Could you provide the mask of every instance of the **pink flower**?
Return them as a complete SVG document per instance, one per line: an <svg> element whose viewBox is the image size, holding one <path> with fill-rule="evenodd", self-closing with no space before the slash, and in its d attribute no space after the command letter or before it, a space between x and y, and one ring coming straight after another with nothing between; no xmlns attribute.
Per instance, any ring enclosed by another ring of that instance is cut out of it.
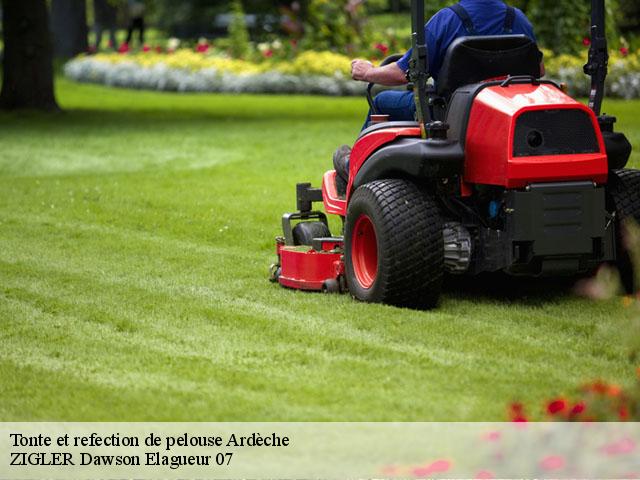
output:
<svg viewBox="0 0 640 480"><path fill-rule="evenodd" d="M495 478L494 474L488 471L484 470L479 472L475 475L475 479L478 480L491 480L495 479Z"/></svg>
<svg viewBox="0 0 640 480"><path fill-rule="evenodd" d="M128 43L124 42L126 43L122 43L118 50L118 52L122 54L126 53L130 51L130 47L129 47Z"/></svg>
<svg viewBox="0 0 640 480"><path fill-rule="evenodd" d="M591 44L591 39L587 37L585 37L582 42L584 46L590 46Z"/></svg>
<svg viewBox="0 0 640 480"><path fill-rule="evenodd" d="M610 444L606 445L601 448L601 452L607 455L612 456L617 455L628 454L635 450L636 445L634 441L628 437L617 442Z"/></svg>
<svg viewBox="0 0 640 480"><path fill-rule="evenodd" d="M151 51L151 47L149 45L145 44L143 47L143 52L149 52Z"/></svg>
<svg viewBox="0 0 640 480"><path fill-rule="evenodd" d="M621 47L620 49L620 53L624 56L628 56L629 52L629 49L626 47Z"/></svg>
<svg viewBox="0 0 640 480"><path fill-rule="evenodd" d="M483 435L482 439L489 442L495 442L499 441L502 435L501 432L497 431L491 431L484 435Z"/></svg>
<svg viewBox="0 0 640 480"><path fill-rule="evenodd" d="M385 476L390 477L394 477L399 475L400 474L400 470L397 466L391 465L387 465L389 466L386 466L381 469L381 473Z"/></svg>
<svg viewBox="0 0 640 480"><path fill-rule="evenodd" d="M208 44L204 43L201 43L196 46L196 52L201 53L206 53L209 51L210 47Z"/></svg>
<svg viewBox="0 0 640 480"><path fill-rule="evenodd" d="M415 468L412 473L413 473L414 477L422 478L426 478L431 476L436 473L445 473L450 470L452 466L451 462L444 460L438 460L429 465Z"/></svg>
<svg viewBox="0 0 640 480"><path fill-rule="evenodd" d="M563 457L559 456L547 456L540 462L540 466L543 470L548 471L559 470L565 467L565 461Z"/></svg>
<svg viewBox="0 0 640 480"><path fill-rule="evenodd" d="M267 50L263 53L264 57L269 58L273 57L274 53L273 50L269 49L270 50Z"/></svg>

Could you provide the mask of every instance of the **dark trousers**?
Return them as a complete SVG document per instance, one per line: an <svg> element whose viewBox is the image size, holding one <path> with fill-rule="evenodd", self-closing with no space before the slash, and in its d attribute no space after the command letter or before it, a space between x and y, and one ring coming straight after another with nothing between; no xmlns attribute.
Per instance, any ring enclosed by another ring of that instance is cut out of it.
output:
<svg viewBox="0 0 640 480"><path fill-rule="evenodd" d="M139 30L139 37L140 45L144 45L144 36L145 26L143 17L137 17L132 19L128 29L128 33L126 41L127 44L130 44L135 30Z"/></svg>
<svg viewBox="0 0 640 480"><path fill-rule="evenodd" d="M411 91L401 91L389 90L379 93L374 100L374 104L379 114L385 114L390 116L390 121L415 121L416 108L414 98L414 93ZM367 128L370 118L371 112L369 112L363 128Z"/></svg>
<svg viewBox="0 0 640 480"><path fill-rule="evenodd" d="M94 27L96 36L95 46L98 51L101 47L103 34L105 30L109 32L109 41L110 45L109 48L113 49L117 49L118 47L116 39L116 27L113 25L104 25L100 23L96 22Z"/></svg>

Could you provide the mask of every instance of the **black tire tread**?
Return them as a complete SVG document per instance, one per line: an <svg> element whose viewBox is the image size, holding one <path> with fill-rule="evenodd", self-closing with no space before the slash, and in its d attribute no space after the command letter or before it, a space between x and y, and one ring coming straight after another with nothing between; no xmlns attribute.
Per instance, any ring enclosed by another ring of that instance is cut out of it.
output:
<svg viewBox="0 0 640 480"><path fill-rule="evenodd" d="M330 237L331 235L329 228L322 222L301 222L294 227L293 232L293 237L295 245L312 245L312 239Z"/></svg>
<svg viewBox="0 0 640 480"><path fill-rule="evenodd" d="M350 203L362 201L376 206L382 220L376 227L377 241L385 246L385 253L379 256L379 278L375 281L379 284L379 293L374 301L401 307L422 309L435 308L439 302L444 272L444 244L442 226L439 210L434 200L414 183L405 180L394 179L374 181L361 187L356 191ZM347 224L356 220L347 216ZM352 227L348 225L345 230L350 232Z"/></svg>
<svg viewBox="0 0 640 480"><path fill-rule="evenodd" d="M610 188L609 192L613 199L615 204L617 214L620 221L623 221L629 218L633 218L636 222L640 222L640 170L628 169L614 171L610 179Z"/></svg>
<svg viewBox="0 0 640 480"><path fill-rule="evenodd" d="M639 285L636 284L634 277L634 271L630 255L625 247L623 239L624 229L624 225L627 220L633 220L640 225L640 171L632 169L622 169L613 171L610 176L608 189L608 193L616 213L616 237L617 259L616 263L618 267L623 285L627 293L634 293Z"/></svg>

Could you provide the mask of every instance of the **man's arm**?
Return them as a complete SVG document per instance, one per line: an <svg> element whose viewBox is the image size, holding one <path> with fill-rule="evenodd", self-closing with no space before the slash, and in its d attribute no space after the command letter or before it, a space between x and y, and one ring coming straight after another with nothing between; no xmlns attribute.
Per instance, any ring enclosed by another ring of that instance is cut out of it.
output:
<svg viewBox="0 0 640 480"><path fill-rule="evenodd" d="M374 67L372 63L364 60L357 59L352 61L352 78L355 80L387 86L395 86L407 84L406 74L396 63L392 63L383 67Z"/></svg>

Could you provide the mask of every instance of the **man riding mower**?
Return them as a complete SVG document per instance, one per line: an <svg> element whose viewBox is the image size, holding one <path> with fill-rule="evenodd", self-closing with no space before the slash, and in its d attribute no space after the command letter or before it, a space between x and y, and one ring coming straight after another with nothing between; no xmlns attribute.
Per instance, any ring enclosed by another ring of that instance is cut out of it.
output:
<svg viewBox="0 0 640 480"><path fill-rule="evenodd" d="M499 35L465 35L453 41L444 54L434 87L427 84L431 62L425 34L423 0L412 0L413 42L408 76L414 92L416 121L394 121L386 116L372 116L372 124L362 131L350 153L344 196L338 193L335 169L324 174L321 190L302 183L297 186L298 212L283 216L284 236L277 239L278 263L272 267L272 279L285 287L306 290L347 291L358 300L412 308L428 309L438 305L444 275L477 275L484 272L505 272L512 275L541 276L587 274L606 262L616 262L630 286L629 255L622 240L625 220L640 219L640 171L624 170L632 149L624 134L614 132L615 118L601 114L608 60L604 0L592 0L592 41L585 73L592 77L592 91L588 107L571 98L553 81L541 80L540 53L531 36L506 32ZM326 213L343 218L343 236L330 235ZM314 202L323 202L325 213L313 209ZM369 94L372 113L376 114L376 103Z"/></svg>

